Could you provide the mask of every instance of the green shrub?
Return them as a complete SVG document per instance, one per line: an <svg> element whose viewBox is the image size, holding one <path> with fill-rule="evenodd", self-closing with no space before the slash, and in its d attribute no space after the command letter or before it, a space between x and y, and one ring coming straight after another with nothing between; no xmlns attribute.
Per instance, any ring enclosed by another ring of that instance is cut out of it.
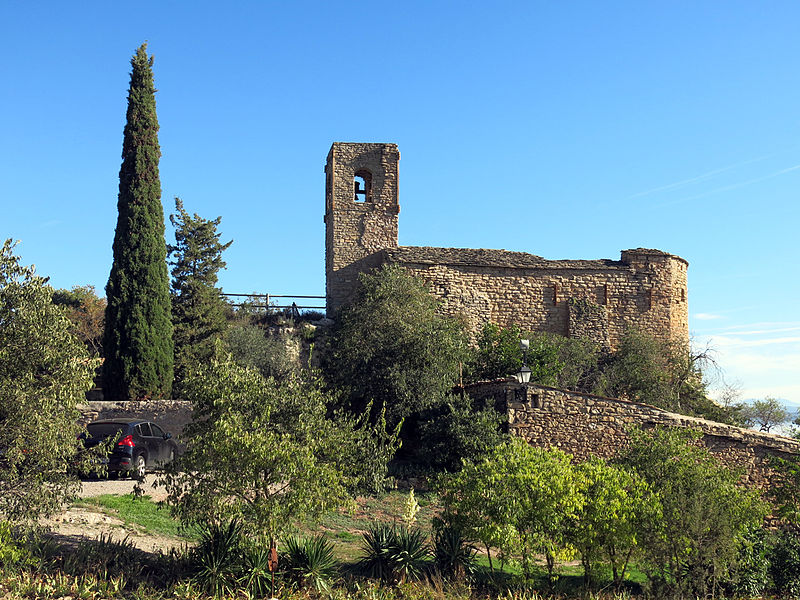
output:
<svg viewBox="0 0 800 600"><path fill-rule="evenodd" d="M190 567L193 573L192 580L207 592L216 596L234 593L239 587L239 580L242 573L243 557L243 525L235 519L223 524L212 523L201 528L201 534L200 541L192 553L190 560Z"/></svg>
<svg viewBox="0 0 800 600"><path fill-rule="evenodd" d="M418 454L420 463L438 470L456 471L461 467L462 460L475 461L486 455L505 439L501 429L506 417L491 406L475 407L470 397L451 396L432 408L421 413L418 424L418 435L420 448Z"/></svg>
<svg viewBox="0 0 800 600"><path fill-rule="evenodd" d="M770 567L773 539L769 532L758 526L749 531L743 538L732 569L729 585L725 586L731 595L738 597L758 597L771 587Z"/></svg>
<svg viewBox="0 0 800 600"><path fill-rule="evenodd" d="M356 566L356 570L363 575L371 578L380 579L385 582L394 583L420 579L424 573L429 553L424 534L418 529L400 529L384 524L376 524L364 536L362 547L362 555Z"/></svg>
<svg viewBox="0 0 800 600"><path fill-rule="evenodd" d="M434 565L438 572L447 577L458 579L472 575L476 568L476 548L469 543L460 529L452 526L444 525L436 528L434 535L433 553L434 557Z"/></svg>
<svg viewBox="0 0 800 600"><path fill-rule="evenodd" d="M286 539L286 549L281 557L282 571L288 579L302 588L312 588L320 593L330 591L329 581L337 575L337 563L333 551L333 544L321 534L311 538L301 539L293 536Z"/></svg>
<svg viewBox="0 0 800 600"><path fill-rule="evenodd" d="M0 566L7 569L28 564L32 559L31 554L23 542L23 540L18 539L17 536L8 521L0 521Z"/></svg>
<svg viewBox="0 0 800 600"><path fill-rule="evenodd" d="M770 565L769 570L777 593L783 597L800 597L800 536L793 532L786 531L777 534L774 545L770 554Z"/></svg>

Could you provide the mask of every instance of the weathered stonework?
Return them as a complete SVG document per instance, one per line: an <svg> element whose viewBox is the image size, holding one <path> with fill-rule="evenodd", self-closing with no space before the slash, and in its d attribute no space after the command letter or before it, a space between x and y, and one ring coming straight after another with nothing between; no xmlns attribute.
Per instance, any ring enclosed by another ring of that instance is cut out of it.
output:
<svg viewBox="0 0 800 600"><path fill-rule="evenodd" d="M771 456L787 457L800 454L800 441L773 434L760 432L669 412L649 405L618 399L583 394L537 385L520 385L503 380L469 386L466 391L475 399L492 399L495 404L506 411L509 432L524 439L533 445L543 447L555 447L571 454L581 461L593 455L611 459L629 444L628 430L633 427L651 428L657 426L691 428L702 431L702 443L725 464L743 469L742 484L765 489L773 475L769 462Z"/></svg>
<svg viewBox="0 0 800 600"><path fill-rule="evenodd" d="M326 280L327 310L329 317L350 300L358 283L358 274L386 263L398 263L428 282L434 294L442 300L444 313L464 315L475 332L488 320L504 326L515 324L526 330L550 332L572 337L587 336L613 349L625 331L633 326L660 339L676 338L688 342L687 261L670 253L642 248L622 251L620 260L547 260L536 255L498 250L398 246L398 169L399 153L395 144L334 143L329 152L326 168ZM357 193L363 184L370 189Z"/></svg>

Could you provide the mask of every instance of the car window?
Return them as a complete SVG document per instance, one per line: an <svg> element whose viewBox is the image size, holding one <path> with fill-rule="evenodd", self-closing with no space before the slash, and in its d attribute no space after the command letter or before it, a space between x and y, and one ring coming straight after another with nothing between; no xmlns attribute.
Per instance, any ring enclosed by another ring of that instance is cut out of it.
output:
<svg viewBox="0 0 800 600"><path fill-rule="evenodd" d="M127 427L127 425L122 423L92 423L87 426L87 431L92 438L102 439L111 436L116 435L117 432L124 431Z"/></svg>
<svg viewBox="0 0 800 600"><path fill-rule="evenodd" d="M144 437L152 437L149 423L143 423L139 425L138 424L137 429L139 430L139 434Z"/></svg>
<svg viewBox="0 0 800 600"><path fill-rule="evenodd" d="M151 422L150 426L152 431L152 435L155 437L164 437L164 431L157 425Z"/></svg>

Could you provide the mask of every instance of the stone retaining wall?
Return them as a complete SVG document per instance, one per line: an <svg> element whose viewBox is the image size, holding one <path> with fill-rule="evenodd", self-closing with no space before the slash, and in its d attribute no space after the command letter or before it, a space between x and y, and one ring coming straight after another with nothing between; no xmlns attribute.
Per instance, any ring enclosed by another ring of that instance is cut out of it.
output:
<svg viewBox="0 0 800 600"><path fill-rule="evenodd" d="M773 475L769 464L770 456L786 457L800 454L800 441L778 435L760 432L669 412L649 405L618 399L583 394L537 385L524 386L503 381L475 385L467 390L473 398L493 398L506 406L509 432L537 446L559 448L581 459L593 456L612 458L629 444L628 430L634 426L649 428L660 426L691 428L702 431L702 441L715 456L728 465L745 469L742 482L750 486L765 488Z"/></svg>

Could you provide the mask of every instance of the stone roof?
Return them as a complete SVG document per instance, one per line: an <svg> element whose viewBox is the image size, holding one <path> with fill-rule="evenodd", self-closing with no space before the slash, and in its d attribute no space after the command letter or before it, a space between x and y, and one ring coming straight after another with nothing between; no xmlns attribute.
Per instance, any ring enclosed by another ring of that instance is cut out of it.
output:
<svg viewBox="0 0 800 600"><path fill-rule="evenodd" d="M460 266L471 266L501 268L538 269L558 269L605 270L625 267L624 263L607 259L589 260L548 260L536 255L526 253L503 250L399 246L400 247L383 250L390 262L403 263Z"/></svg>

